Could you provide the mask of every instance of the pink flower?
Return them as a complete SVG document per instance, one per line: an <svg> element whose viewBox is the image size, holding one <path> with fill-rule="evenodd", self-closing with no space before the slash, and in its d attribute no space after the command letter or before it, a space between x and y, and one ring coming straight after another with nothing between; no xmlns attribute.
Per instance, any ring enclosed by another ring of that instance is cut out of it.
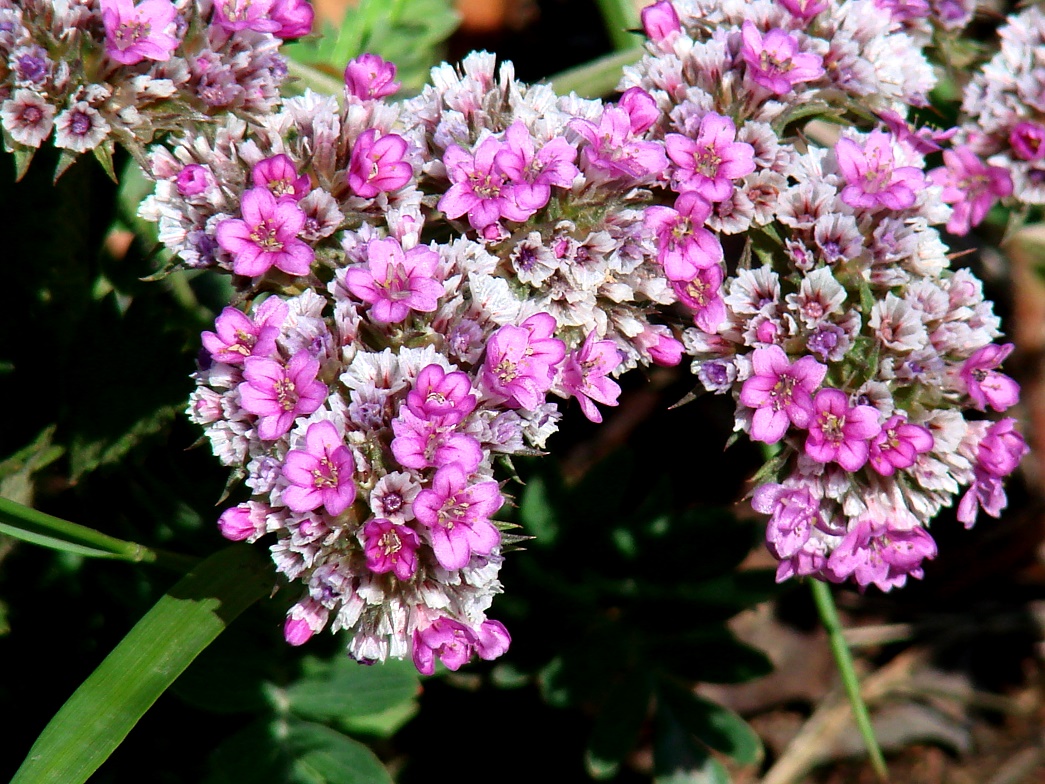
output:
<svg viewBox="0 0 1045 784"><path fill-rule="evenodd" d="M414 630L412 658L416 668L422 675L430 675L434 673L434 662L437 657L450 671L456 671L471 659L478 639L473 631L459 622L442 616L426 628Z"/></svg>
<svg viewBox="0 0 1045 784"><path fill-rule="evenodd" d="M913 206L916 199L915 192L924 187L924 177L921 170L916 167L895 167L891 135L875 129L869 136L863 148L850 139L843 138L834 146L839 167L847 183L840 196L843 202L855 208L874 209L881 206L891 210L902 210Z"/></svg>
<svg viewBox="0 0 1045 784"><path fill-rule="evenodd" d="M268 441L276 440L288 432L297 417L315 412L322 404L328 393L327 385L316 379L320 368L319 362L311 357L304 349L294 355L286 366L275 360L253 357L247 358L244 363L244 382L239 387L242 409L258 417L258 438Z"/></svg>
<svg viewBox="0 0 1045 784"><path fill-rule="evenodd" d="M332 516L340 515L355 501L356 488L352 478L354 467L353 457L333 423L325 420L311 424L305 434L305 450L291 450L287 455L281 472L290 484L283 492L283 501L290 510L298 514L315 510L321 506Z"/></svg>
<svg viewBox="0 0 1045 784"><path fill-rule="evenodd" d="M178 39L164 31L172 26L177 16L177 10L169 0L145 0L136 6L132 0L101 0L102 17L106 34L106 53L111 59L124 65L132 65L147 59L158 61L167 61L179 44Z"/></svg>
<svg viewBox="0 0 1045 784"><path fill-rule="evenodd" d="M556 328L555 318L545 312L529 317L520 326L506 325L497 330L487 344L482 376L485 385L493 393L505 398L510 405L517 405L527 410L536 410L543 401L554 380L555 368L565 356L565 344L552 336Z"/></svg>
<svg viewBox="0 0 1045 784"><path fill-rule="evenodd" d="M266 518L272 509L265 504L251 501L225 510L219 518L218 524L221 535L232 541L254 541L261 537L266 531Z"/></svg>
<svg viewBox="0 0 1045 784"><path fill-rule="evenodd" d="M650 40L659 43L681 31L680 21L677 13L670 0L661 0L645 7L641 12L641 20L645 31Z"/></svg>
<svg viewBox="0 0 1045 784"><path fill-rule="evenodd" d="M662 325L648 325L643 332L635 338L635 343L640 349L648 352L652 361L659 366L672 367L679 364L685 351L683 344L674 337L669 328Z"/></svg>
<svg viewBox="0 0 1045 784"><path fill-rule="evenodd" d="M715 334L727 315L726 307L721 295L721 287L723 280L723 271L717 265L698 270L691 281L672 281L672 286L680 300L694 311L694 324L708 334Z"/></svg>
<svg viewBox="0 0 1045 784"><path fill-rule="evenodd" d="M417 246L405 253L397 240L388 238L370 241L367 246L367 267L354 267L345 272L345 282L350 292L361 300L371 305L370 316L379 323L398 323L407 317L411 311L432 313L437 307L444 288L436 278L440 257L428 246Z"/></svg>
<svg viewBox="0 0 1045 784"><path fill-rule="evenodd" d="M510 644L511 638L507 630L501 622L493 620L486 620L481 625L477 633L478 639L476 646L476 651L483 660L492 660L497 658L507 650Z"/></svg>
<svg viewBox="0 0 1045 784"><path fill-rule="evenodd" d="M408 148L407 142L401 137L395 134L387 134L378 138L378 129L370 128L362 133L357 139L352 149L348 173L348 184L355 194L364 198L372 198L383 192L389 192L397 190L409 182L413 176L413 167L404 158Z"/></svg>
<svg viewBox="0 0 1045 784"><path fill-rule="evenodd" d="M638 180L660 175L668 166L668 160L660 143L636 139L632 127L632 118L627 110L613 106L605 106L598 125L586 119L572 119L568 125L588 142L581 155L588 166L604 171L608 177Z"/></svg>
<svg viewBox="0 0 1045 784"><path fill-rule="evenodd" d="M894 415L883 424L880 433L872 439L868 460L873 468L879 475L892 476L897 469L908 468L916 463L919 455L931 451L934 445L934 438L926 427L908 422L902 415Z"/></svg>
<svg viewBox="0 0 1045 784"><path fill-rule="evenodd" d="M304 213L293 201L279 200L267 189L255 187L245 192L242 198L241 208L243 219L226 219L217 224L216 235L219 245L234 256L233 270L236 274L254 277L264 274L273 266L291 275L307 275L315 254L308 244L296 237L307 221Z"/></svg>
<svg viewBox="0 0 1045 784"><path fill-rule="evenodd" d="M643 134L661 118L661 112L654 98L647 92L639 87L631 87L624 92L618 101L618 106L627 112L631 121L631 129L634 134Z"/></svg>
<svg viewBox="0 0 1045 784"><path fill-rule="evenodd" d="M270 13L271 19L280 24L280 28L274 31L274 35L284 40L304 37L311 32L314 20L314 12L308 0L275 0Z"/></svg>
<svg viewBox="0 0 1045 784"><path fill-rule="evenodd" d="M225 30L231 32L249 29L258 32L274 33L281 29L283 23L271 18L274 0L215 0L214 7L214 21Z"/></svg>
<svg viewBox="0 0 1045 784"><path fill-rule="evenodd" d="M1045 157L1045 127L1037 123L1027 122L1020 122L1014 126L1010 132L1009 140L1014 152L1018 158L1027 161L1037 161Z"/></svg>
<svg viewBox="0 0 1045 784"><path fill-rule="evenodd" d="M393 454L400 465L417 470L456 463L469 472L475 470L482 460L483 454L480 444L473 436L455 431L461 420L457 415L419 417L405 407L392 422L394 437L391 444Z"/></svg>
<svg viewBox="0 0 1045 784"><path fill-rule="evenodd" d="M187 198L198 195L213 186L213 178L206 166L195 164L188 164L178 174L176 178L176 186L180 195Z"/></svg>
<svg viewBox="0 0 1045 784"><path fill-rule="evenodd" d="M515 201L514 188L507 176L495 164L495 159L503 147L502 142L492 136L486 136L471 154L455 144L448 147L444 155L444 161L452 186L441 196L437 208L452 220L466 214L472 227L480 231L496 223L502 218L519 222L526 221L535 210L522 208Z"/></svg>
<svg viewBox="0 0 1045 784"><path fill-rule="evenodd" d="M285 154L279 154L258 162L252 169L252 181L256 187L268 189L277 199L298 202L311 190L311 185L308 175L304 174L299 176L292 160Z"/></svg>
<svg viewBox="0 0 1045 784"><path fill-rule="evenodd" d="M743 45L740 53L747 65L747 74L753 81L777 95L783 95L789 92L795 84L816 80L824 75L821 56L814 53L800 53L797 39L780 29L769 30L764 38L752 22L744 21L742 28Z"/></svg>
<svg viewBox="0 0 1045 784"><path fill-rule="evenodd" d="M992 476L1000 478L1005 477L1012 473L1029 450L1024 438L1015 428L1016 420L1012 418L1006 418L991 425L978 445L977 460L977 467Z"/></svg>
<svg viewBox="0 0 1045 784"><path fill-rule="evenodd" d="M621 355L614 342L605 340L596 342L596 333L593 329L588 335L583 345L567 357L562 370L562 386L565 391L577 399L585 416L592 422L601 423L602 415L594 402L615 407L621 390L618 384L608 377L621 363Z"/></svg>
<svg viewBox="0 0 1045 784"><path fill-rule="evenodd" d="M884 591L904 585L908 576L920 579L923 575L921 565L926 558L931 559L937 555L937 548L931 536L921 527L900 528L887 521L865 519L855 523L829 558L825 573L832 581L841 582L851 576L859 586L874 584Z"/></svg>
<svg viewBox="0 0 1045 784"><path fill-rule="evenodd" d="M306 598L293 606L287 614L284 629L285 642L293 646L299 646L304 644L317 632L322 630L325 626L329 617L329 610L313 598Z"/></svg>
<svg viewBox="0 0 1045 784"><path fill-rule="evenodd" d="M774 345L754 350L751 363L755 374L745 381L741 390L740 401L743 405L756 409L752 419L751 439L775 444L783 437L790 424L800 428L808 428L813 412L812 393L821 385L828 368L809 356L803 356L792 364L779 346Z"/></svg>
<svg viewBox="0 0 1045 784"><path fill-rule="evenodd" d="M957 235L964 235L983 220L997 199L1012 195L1013 185L1009 171L1002 167L986 165L969 147L963 145L951 150L945 150L943 154L945 166L936 168L928 173L932 181L943 188L942 199L955 206L946 228L950 232Z"/></svg>
<svg viewBox="0 0 1045 784"><path fill-rule="evenodd" d="M870 449L869 440L881 433L877 409L866 405L849 407L847 397L842 391L830 388L820 389L813 400L813 414L808 425L809 431L805 445L805 453L814 460L821 463L837 462L846 470L852 472L861 468L867 461Z"/></svg>
<svg viewBox="0 0 1045 784"><path fill-rule="evenodd" d="M420 540L416 532L404 525L397 525L386 519L377 518L367 523L363 528L364 548L368 568L373 572L382 573L393 572L398 579L404 581L409 579L417 570L418 561L416 552L420 545Z"/></svg>
<svg viewBox="0 0 1045 784"><path fill-rule="evenodd" d="M525 125L520 121L515 121L505 132L506 145L495 154L496 167L511 180L515 202L522 210L535 211L544 207L549 201L552 187L569 188L580 172L574 164L578 151L562 137L553 138L535 153L534 141Z"/></svg>
<svg viewBox="0 0 1045 784"><path fill-rule="evenodd" d="M674 209L662 206L646 207L643 219L644 227L656 237L658 251L657 261L662 265L669 280L676 281L691 281L699 270L715 266L723 259L723 251L718 238L702 226L711 213L711 205L695 191L686 191L677 198Z"/></svg>
<svg viewBox="0 0 1045 784"><path fill-rule="evenodd" d="M225 307L215 322L216 333L207 331L202 333L202 343L215 361L236 365L242 365L246 357L255 356L269 358L276 354L276 339L279 334L279 326L268 326L257 324L234 307Z"/></svg>
<svg viewBox="0 0 1045 784"><path fill-rule="evenodd" d="M1012 378L995 370L1013 350L1014 344L990 344L980 349L967 359L960 372L960 377L965 384L967 392L978 409L982 411L989 405L995 411L1002 412L1018 402L1020 387Z"/></svg>
<svg viewBox="0 0 1045 784"><path fill-rule="evenodd" d="M681 134L668 134L665 138L666 153L676 165L674 176L676 190L695 190L708 201L719 202L729 199L733 191L733 180L746 176L755 170L753 147L749 144L736 141L736 130L732 119L713 113L709 113L702 118L695 140Z"/></svg>
<svg viewBox="0 0 1045 784"><path fill-rule="evenodd" d="M433 550L440 565L449 570L459 569L467 565L473 553L488 555L499 544L500 536L496 527L490 522L490 518L502 506L503 500L498 483L493 481L482 482L469 486L467 473L458 464L449 464L438 469L433 477L431 487L420 492L413 503L416 519L427 528Z"/></svg>
<svg viewBox="0 0 1045 784"><path fill-rule="evenodd" d="M422 369L417 378L413 388L407 395L406 403L409 410L419 418L446 417L446 421L461 422L475 407L478 400L472 390L469 375L459 371L446 373L440 365L432 364Z"/></svg>
<svg viewBox="0 0 1045 784"><path fill-rule="evenodd" d="M373 54L364 53L347 64L344 74L347 95L363 100L378 100L393 95L400 88L400 83L394 81L396 74L396 66Z"/></svg>
<svg viewBox="0 0 1045 784"><path fill-rule="evenodd" d="M828 3L824 0L779 0L780 4L792 14L795 18L805 22L811 19L818 14L827 9Z"/></svg>
<svg viewBox="0 0 1045 784"><path fill-rule="evenodd" d="M754 490L751 503L753 510L770 515L766 533L767 547L777 559L788 559L800 552L810 537L812 530L821 524L820 501L806 486L794 487L767 482Z"/></svg>

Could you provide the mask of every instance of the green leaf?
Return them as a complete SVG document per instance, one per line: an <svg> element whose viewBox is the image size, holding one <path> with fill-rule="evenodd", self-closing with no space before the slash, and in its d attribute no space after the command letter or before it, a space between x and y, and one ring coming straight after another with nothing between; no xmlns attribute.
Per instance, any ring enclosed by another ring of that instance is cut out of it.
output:
<svg viewBox="0 0 1045 784"><path fill-rule="evenodd" d="M15 776L11 784L83 784L123 740L147 710L191 662L243 610L270 592L273 581L269 565L253 547L239 545L221 550L207 559L166 593L75 692L45 728Z"/></svg>
<svg viewBox="0 0 1045 784"><path fill-rule="evenodd" d="M659 687L659 693L665 703L670 706L673 714L678 723L705 745L728 756L743 765L755 765L762 761L763 749L759 737L741 717L724 707L716 704L674 684L665 682Z"/></svg>
<svg viewBox="0 0 1045 784"><path fill-rule="evenodd" d="M535 536L538 544L543 547L551 547L555 542L561 528L548 479L541 475L536 475L529 480L521 496L519 508L519 518L528 532Z"/></svg>
<svg viewBox="0 0 1045 784"><path fill-rule="evenodd" d="M420 705L415 699L408 702L400 703L380 713L364 716L347 716L336 722L337 728L349 733L366 735L381 738L390 738L419 712Z"/></svg>
<svg viewBox="0 0 1045 784"><path fill-rule="evenodd" d="M285 690L283 696L290 711L305 718L330 721L346 717L375 715L410 701L419 693L420 685L416 670L409 661L388 660L384 664L369 666L362 665L345 655L338 655L328 662L313 661L306 663L308 675Z"/></svg>
<svg viewBox="0 0 1045 784"><path fill-rule="evenodd" d="M730 776L724 767L679 721L669 706L661 704L658 708L656 730L654 741L654 758L655 784L730 784Z"/></svg>
<svg viewBox="0 0 1045 784"><path fill-rule="evenodd" d="M621 79L621 68L638 62L645 52L641 47L637 47L611 54L553 76L549 81L555 92L561 95L573 92L584 98L598 98L606 96L614 92Z"/></svg>
<svg viewBox="0 0 1045 784"><path fill-rule="evenodd" d="M633 672L615 686L610 693L597 718L585 755L586 768L592 777L598 779L609 778L616 774L621 763L636 744L642 727L646 720L652 691L650 679L645 672Z"/></svg>
<svg viewBox="0 0 1045 784"><path fill-rule="evenodd" d="M52 463L64 454L64 448L53 443L56 426L50 425L40 432L32 442L0 463L0 497L7 498L22 504L31 505L34 497L34 475Z"/></svg>

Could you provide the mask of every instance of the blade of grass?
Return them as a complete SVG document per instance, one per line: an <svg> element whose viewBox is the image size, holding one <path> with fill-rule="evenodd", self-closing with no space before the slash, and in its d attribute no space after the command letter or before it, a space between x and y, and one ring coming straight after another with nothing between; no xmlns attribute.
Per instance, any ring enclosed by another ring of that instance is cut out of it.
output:
<svg viewBox="0 0 1045 784"><path fill-rule="evenodd" d="M549 81L555 92L561 95L574 92L585 98L599 98L613 93L620 81L622 67L638 62L644 52L642 48L635 47L599 58L583 65L560 73L552 77Z"/></svg>
<svg viewBox="0 0 1045 784"><path fill-rule="evenodd" d="M10 784L44 784L48 782L82 784L97 770L157 699L187 667L243 610L270 592L273 582L268 562L250 546L238 545L214 553L166 593L82 684L47 725Z"/></svg>
<svg viewBox="0 0 1045 784"><path fill-rule="evenodd" d="M635 48L643 38L632 31L640 28L640 17L633 0L596 0L608 34L613 47L617 52Z"/></svg>

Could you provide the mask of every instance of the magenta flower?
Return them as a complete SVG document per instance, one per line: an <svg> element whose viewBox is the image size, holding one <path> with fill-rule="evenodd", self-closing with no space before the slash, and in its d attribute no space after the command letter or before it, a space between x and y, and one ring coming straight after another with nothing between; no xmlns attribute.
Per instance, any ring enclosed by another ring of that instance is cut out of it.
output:
<svg viewBox="0 0 1045 784"><path fill-rule="evenodd" d="M943 187L942 200L955 206L946 227L948 232L958 235L965 235L983 220L994 203L999 199L1012 195L1013 183L1008 170L1003 167L986 165L969 147L963 145L943 152L945 165L928 172L932 182Z"/></svg>
<svg viewBox="0 0 1045 784"><path fill-rule="evenodd" d="M266 518L272 509L265 504L251 501L225 510L218 519L218 526L221 534L227 539L234 541L254 541L261 537L266 531Z"/></svg>
<svg viewBox="0 0 1045 784"><path fill-rule="evenodd" d="M287 615L284 628L285 641L292 646L300 646L306 642L317 632L324 628L329 618L329 611L322 603L310 597L300 601L291 608Z"/></svg>
<svg viewBox="0 0 1045 784"><path fill-rule="evenodd" d="M821 56L814 53L800 53L798 40L781 29L771 29L764 38L752 22L744 21L742 28L742 47L740 53L747 65L747 74L753 81L777 95L783 95L790 91L796 84L815 80L824 75Z"/></svg>
<svg viewBox="0 0 1045 784"><path fill-rule="evenodd" d="M521 121L516 121L505 132L506 145L495 154L495 166L511 180L515 202L522 210L535 211L544 207L549 201L552 187L569 188L580 172L574 164L577 154L576 149L560 136L551 140L535 153L534 142L529 131Z"/></svg>
<svg viewBox="0 0 1045 784"><path fill-rule="evenodd" d="M442 466L452 463L459 465L469 472L474 471L482 461L483 453L479 442L468 434L456 432L455 427L461 421L456 415L419 417L408 409L403 409L397 418L392 421L394 437L391 444L393 454L400 465L417 470Z"/></svg>
<svg viewBox="0 0 1045 784"><path fill-rule="evenodd" d="M279 334L279 327L257 324L237 309L232 307L225 307L215 322L217 333L206 331L201 335L203 345L215 361L236 365L242 365L247 357L256 356L270 358L276 354L276 339Z"/></svg>
<svg viewBox="0 0 1045 784"><path fill-rule="evenodd" d="M627 89L617 102L618 106L627 112L631 121L631 129L634 134L643 134L661 118L661 112L654 98L646 91L636 86Z"/></svg>
<svg viewBox="0 0 1045 784"><path fill-rule="evenodd" d="M423 419L435 417L444 417L447 422L460 423L475 407L478 400L472 390L469 375L459 371L445 372L441 366L433 364L422 369L406 399L407 408L416 416Z"/></svg>
<svg viewBox="0 0 1045 784"><path fill-rule="evenodd" d="M459 622L442 616L425 629L414 630L412 659L418 671L424 675L434 674L434 662L437 657L450 671L456 671L471 659L478 639L473 631Z"/></svg>
<svg viewBox="0 0 1045 784"><path fill-rule="evenodd" d="M182 168L175 181L179 194L187 198L203 193L213 185L213 179L207 167L199 164L189 164Z"/></svg>
<svg viewBox="0 0 1045 784"><path fill-rule="evenodd" d="M486 620L481 625L477 633L478 640L475 647L478 655L485 660L494 660L507 651L511 641L511 637L502 623L494 620Z"/></svg>
<svg viewBox="0 0 1045 784"><path fill-rule="evenodd" d="M669 329L662 325L648 325L642 334L635 338L636 345L648 352L652 361L659 366L672 367L679 364L685 351L683 344L674 337Z"/></svg>
<svg viewBox="0 0 1045 784"><path fill-rule="evenodd" d="M370 316L379 323L399 323L411 312L434 312L444 288L436 278L439 265L439 256L428 246L416 246L405 253L396 239L370 240L367 246L367 267L354 267L345 272L345 282L350 292L361 300L371 305Z"/></svg>
<svg viewBox="0 0 1045 784"><path fill-rule="evenodd" d="M428 528L429 538L438 561L443 568L453 570L466 566L473 554L488 555L498 544L501 538L497 529L489 520L504 503L498 483L493 481L482 482L469 486L467 473L456 463L440 467L433 477L431 487L421 491L415 499L413 506L417 520Z"/></svg>
<svg viewBox="0 0 1045 784"><path fill-rule="evenodd" d="M291 275L306 275L310 270L314 255L313 248L297 237L307 221L305 214L295 203L285 200L278 201L269 189L256 187L244 192L241 203L242 219L225 219L216 226L216 237L219 245L233 256L233 270L235 274L255 277L264 274L273 266Z"/></svg>
<svg viewBox="0 0 1045 784"><path fill-rule="evenodd" d="M554 317L546 313L539 313L529 318L519 326L506 325L497 330L487 344L482 377L487 388L495 394L505 398L510 405L517 405L527 410L536 410L543 401L554 380L555 368L565 357L565 344L552 336L557 326Z"/></svg>
<svg viewBox="0 0 1045 784"><path fill-rule="evenodd" d="M824 0L779 0L780 4L790 13L796 18L804 22L809 20L818 14L827 9L828 3Z"/></svg>
<svg viewBox="0 0 1045 784"><path fill-rule="evenodd" d="M876 129L869 136L863 147L850 139L843 138L834 146L838 165L847 183L840 195L843 202L855 208L874 209L881 206L891 210L902 210L913 206L916 199L915 192L923 188L925 183L922 171L915 166L895 167L891 135Z"/></svg>
<svg viewBox="0 0 1045 784"><path fill-rule="evenodd" d="M270 13L270 18L280 25L279 29L274 31L274 35L282 39L293 39L306 36L311 32L314 20L314 11L308 0L275 0Z"/></svg>
<svg viewBox="0 0 1045 784"><path fill-rule="evenodd" d="M960 377L965 384L967 392L979 410L984 410L988 405L997 412L1002 412L1018 402L1020 387L1011 377L995 371L1013 350L1014 344L990 344L978 350L965 361L960 372Z"/></svg>
<svg viewBox="0 0 1045 784"><path fill-rule="evenodd" d="M1016 420L1012 418L1006 418L991 425L979 444L977 454L977 467L993 477L1003 478L1012 473L1029 450L1024 438L1015 428Z"/></svg>
<svg viewBox="0 0 1045 784"><path fill-rule="evenodd" d="M641 12L641 19L643 28L650 40L658 43L681 31L680 19L672 3L667 0L661 0L645 7Z"/></svg>
<svg viewBox="0 0 1045 784"><path fill-rule="evenodd" d="M283 501L290 510L296 513L310 512L322 506L332 516L340 515L355 501L356 488L352 478L354 467L354 460L342 437L332 422L324 420L310 425L305 434L305 450L292 450L288 452L282 470L283 476L291 483L283 492Z"/></svg>
<svg viewBox="0 0 1045 784"><path fill-rule="evenodd" d="M665 138L666 153L676 165L673 177L676 190L695 190L708 201L719 202L729 199L733 191L733 180L746 176L755 170L753 147L749 144L736 141L736 130L732 119L713 113L709 113L702 118L695 140L681 134L668 134Z"/></svg>
<svg viewBox="0 0 1045 784"><path fill-rule="evenodd" d="M327 385L316 379L320 368L319 362L311 357L307 351L301 350L295 354L285 366L278 361L256 357L248 357L244 362L244 382L239 387L242 409L259 417L258 438L267 441L276 440L288 432L297 417L313 413L321 406L328 393Z"/></svg>
<svg viewBox="0 0 1045 784"><path fill-rule="evenodd" d="M397 190L409 182L413 176L413 167L404 158L408 148L407 142L401 136L394 134L387 134L378 138L378 129L370 128L360 134L352 148L348 173L348 184L355 194L364 198L372 198L383 192L389 192Z"/></svg>
<svg viewBox="0 0 1045 784"><path fill-rule="evenodd" d="M1018 158L1027 161L1037 161L1045 157L1045 127L1037 123L1027 122L1020 122L1013 127L1010 132L1009 140L1014 152Z"/></svg>
<svg viewBox="0 0 1045 784"><path fill-rule="evenodd" d="M679 300L694 311L694 324L708 334L715 334L727 315L726 307L721 295L721 287L723 280L723 273L719 265L698 270L691 281L672 281L672 286Z"/></svg>
<svg viewBox="0 0 1045 784"><path fill-rule="evenodd" d="M258 32L274 33L281 29L282 24L271 17L274 0L214 0L214 21L225 30L231 32L249 29Z"/></svg>
<svg viewBox="0 0 1045 784"><path fill-rule="evenodd" d="M621 390L618 384L608 377L621 363L621 353L612 341L604 340L596 342L596 332L592 330L581 347L567 357L562 370L562 386L565 391L577 399L585 416L592 422L602 423L602 415L594 402L615 407Z"/></svg>
<svg viewBox="0 0 1045 784"><path fill-rule="evenodd" d="M767 547L774 556L781 560L788 559L800 552L809 539L813 529L821 524L820 501L806 486L793 487L768 482L756 488L753 494L751 504L754 510L770 516L766 532Z"/></svg>
<svg viewBox="0 0 1045 784"><path fill-rule="evenodd" d="M393 572L398 579L403 581L407 580L416 572L418 564L417 550L420 546L420 540L416 532L404 525L397 525L386 519L377 518L367 523L363 528L364 548L368 568L375 573Z"/></svg>
<svg viewBox="0 0 1045 784"><path fill-rule="evenodd" d="M686 191L677 198L674 207L654 206L646 208L643 219L644 227L656 237L658 252L657 260L664 267L666 277L672 281L690 281L700 270L716 266L723 258L722 246L717 237L702 226L711 213L711 205L695 191Z"/></svg>
<svg viewBox="0 0 1045 784"><path fill-rule="evenodd" d="M171 0L145 0L136 6L132 0L101 0L101 12L106 34L106 53L111 59L124 65L132 65L147 59L158 61L167 61L179 44L179 40L165 31L175 22L177 11Z"/></svg>
<svg viewBox="0 0 1045 784"><path fill-rule="evenodd" d="M363 100L379 100L392 95L399 90L400 83L394 81L396 74L396 66L373 54L364 53L347 64L344 74L347 95Z"/></svg>
<svg viewBox="0 0 1045 784"><path fill-rule="evenodd" d="M807 428L813 413L812 393L821 385L828 368L809 356L803 356L792 364L779 346L772 346L756 349L752 354L752 367L755 374L746 380L741 388L740 403L755 409L751 426L751 439L775 444L783 437L790 424L800 428Z"/></svg>
<svg viewBox="0 0 1045 784"><path fill-rule="evenodd" d="M908 422L902 415L894 415L883 424L880 433L872 439L868 460L873 468L879 475L892 476L897 469L908 468L916 463L919 455L931 451L934 445L934 439L930 431L923 426Z"/></svg>
<svg viewBox="0 0 1045 784"><path fill-rule="evenodd" d="M922 528L916 525L908 529L893 528L889 523L866 519L854 524L843 540L830 555L824 574L831 580L841 582L851 576L859 586L875 584L884 592L903 585L909 576L921 579L923 575L921 565L926 558L931 559L937 555L937 548L931 536Z"/></svg>
<svg viewBox="0 0 1045 784"><path fill-rule="evenodd" d="M495 164L496 156L503 148L502 142L492 136L486 136L471 154L457 145L452 145L444 152L444 161L452 186L441 196L437 208L452 220L467 214L472 227L479 231L496 223L502 218L519 222L526 221L535 210L522 208L515 201L514 188L507 176Z"/></svg>
<svg viewBox="0 0 1045 784"><path fill-rule="evenodd" d="M604 171L608 177L639 180L662 173L669 166L662 144L634 138L631 115L624 109L613 106L606 106L598 125L586 119L572 119L568 125L589 143L583 150L582 157L588 166Z"/></svg>
<svg viewBox="0 0 1045 784"><path fill-rule="evenodd" d="M881 429L878 419L878 411L871 406L861 405L850 407L845 393L837 389L825 388L818 391L813 401L813 413L808 426L809 432L805 445L805 453L814 460L821 463L837 462L846 470L852 472L858 470L867 462L870 448L869 441L880 433Z"/></svg>
<svg viewBox="0 0 1045 784"><path fill-rule="evenodd" d="M263 160L254 165L252 172L252 180L254 185L259 188L268 189L277 199L298 202L311 190L311 183L307 174L303 174L299 176L292 160L285 154L280 154Z"/></svg>

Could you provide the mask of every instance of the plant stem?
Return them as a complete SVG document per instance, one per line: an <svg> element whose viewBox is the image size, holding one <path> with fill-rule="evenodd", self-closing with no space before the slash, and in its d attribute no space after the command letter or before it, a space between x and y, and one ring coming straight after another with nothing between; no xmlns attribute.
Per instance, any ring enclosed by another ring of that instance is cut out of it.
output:
<svg viewBox="0 0 1045 784"><path fill-rule="evenodd" d="M0 528L3 532L20 539L51 548L70 550L89 557L113 558L136 563L150 563L173 571L184 572L196 565L198 559L192 557L150 548L140 544L111 537L94 529L58 518L4 498L0 498Z"/></svg>
<svg viewBox="0 0 1045 784"><path fill-rule="evenodd" d="M872 765L880 781L888 782L888 773L885 761L875 736L866 704L863 699L851 652L845 640L830 587L822 581L814 579L809 582L821 621L828 635L830 644L857 726L866 746Z"/></svg>
<svg viewBox="0 0 1045 784"><path fill-rule="evenodd" d="M287 62L288 74L299 80L303 88L310 88L325 95L332 95L340 100L344 90L344 83L333 77L315 68L288 57Z"/></svg>
<svg viewBox="0 0 1045 784"><path fill-rule="evenodd" d="M632 0L597 0L606 29L613 47L617 51L624 51L635 47L641 39L631 31L639 28L640 24L639 16Z"/></svg>
<svg viewBox="0 0 1045 784"><path fill-rule="evenodd" d="M636 47L599 58L579 67L562 72L550 79L550 84L557 94L563 95L573 91L585 98L598 98L608 95L614 91L621 78L621 67L637 62L641 57L644 50Z"/></svg>

